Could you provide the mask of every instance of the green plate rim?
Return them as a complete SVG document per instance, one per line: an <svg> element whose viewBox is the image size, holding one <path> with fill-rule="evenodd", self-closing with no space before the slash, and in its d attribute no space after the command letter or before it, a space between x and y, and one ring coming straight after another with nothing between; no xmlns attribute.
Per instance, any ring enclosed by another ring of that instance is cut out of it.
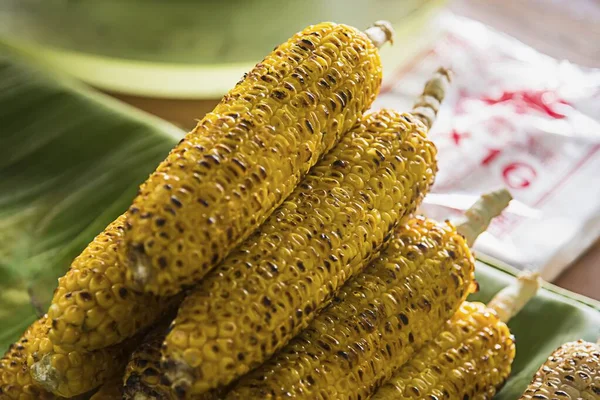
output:
<svg viewBox="0 0 600 400"><path fill-rule="evenodd" d="M567 299L581 303L599 312L600 312L600 301L595 300L584 295L582 295L560 287L552 283L545 281L543 281L541 288ZM493 257L485 255L479 254L476 257L477 261L515 277L523 270L521 270Z"/></svg>

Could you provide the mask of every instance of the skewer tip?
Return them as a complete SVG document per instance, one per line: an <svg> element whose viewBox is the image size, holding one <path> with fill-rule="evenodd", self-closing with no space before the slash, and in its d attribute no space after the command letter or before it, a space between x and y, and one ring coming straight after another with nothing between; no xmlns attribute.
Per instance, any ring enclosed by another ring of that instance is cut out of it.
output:
<svg viewBox="0 0 600 400"><path fill-rule="evenodd" d="M536 294L541 284L540 276L537 272L525 271L518 275L517 282L504 288L496 294L492 300L488 303L488 307L494 310L498 315L501 321L507 322L522 310L522 309Z"/></svg>
<svg viewBox="0 0 600 400"><path fill-rule="evenodd" d="M421 95L416 101L411 112L411 114L425 124L429 130L436 118L437 114L449 88L452 78L452 74L450 70L441 66L426 83Z"/></svg>
<svg viewBox="0 0 600 400"><path fill-rule="evenodd" d="M469 246L472 246L478 236L486 230L493 219L501 214L503 210L507 207L512 199L512 196L507 189L503 188L483 194L464 214L462 218L458 219L455 223L457 231L464 236Z"/></svg>
<svg viewBox="0 0 600 400"><path fill-rule="evenodd" d="M389 42L393 45L395 32L390 22L384 20L380 20L373 23L369 28L365 30L365 33L370 39L374 44L378 48L382 47L385 43Z"/></svg>

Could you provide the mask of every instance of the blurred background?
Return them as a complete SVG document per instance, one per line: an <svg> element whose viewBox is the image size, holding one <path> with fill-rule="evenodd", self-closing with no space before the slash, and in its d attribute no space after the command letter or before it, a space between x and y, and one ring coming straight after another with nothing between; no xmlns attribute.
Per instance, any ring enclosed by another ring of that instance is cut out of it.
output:
<svg viewBox="0 0 600 400"><path fill-rule="evenodd" d="M0 272L7 282L23 282L22 288L3 295L18 305L25 290L43 307L48 295L43 293L88 240L127 205L137 186L184 132L192 128L242 76L271 49L307 25L327 19L364 28L377 19L390 19L396 30L396 43L382 50L385 80L381 95L375 106L406 109L431 71L441 64L453 67L457 78L432 135L440 149L440 177L422 209L444 219L465 208L483 191L499 185L508 186L516 200L504 219L494 225L477 246L479 254L494 262L540 271L546 279L577 293L600 300L600 177L600 45L600 3L595 0L326 0L281 1L271 0L190 1L106 0L4 0L0 2L0 53L3 61L0 76L0 250ZM15 57L53 75L45 80L12 63ZM42 99L28 95L32 91L42 91ZM111 98L132 105L127 110ZM96 96L94 92L106 93L111 99Z"/></svg>
<svg viewBox="0 0 600 400"><path fill-rule="evenodd" d="M189 1L185 0L168 1L120 0L91 1L71 0L3 0L0 4L0 33L12 45L51 66L81 79L99 89L189 129L194 125L193 119L212 109L217 100L250 68L277 44L286 40L291 34L316 21L328 20L339 21L358 27L365 27L374 21L385 17L395 25L398 45L382 50L387 70L412 61L427 41L435 40L440 27L433 23L441 12L448 11L475 19L512 36L543 53L589 67L600 66L600 49L595 39L599 36L600 4L594 0L492 0L483 2L472 0L314 0L279 2L275 0L231 0L225 6L218 0Z"/></svg>

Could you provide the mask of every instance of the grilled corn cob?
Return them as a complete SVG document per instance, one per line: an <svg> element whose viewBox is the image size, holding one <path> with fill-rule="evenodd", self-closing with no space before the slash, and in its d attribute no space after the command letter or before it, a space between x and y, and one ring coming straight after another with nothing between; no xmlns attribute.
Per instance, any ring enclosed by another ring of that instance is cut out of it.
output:
<svg viewBox="0 0 600 400"><path fill-rule="evenodd" d="M133 352L126 367L124 379L124 389L123 398L127 400L144 400L148 399L165 400L172 400L176 399L175 395L168 383L164 381L160 368L160 349L166 334L167 326L159 326L151 331L144 339L143 343Z"/></svg>
<svg viewBox="0 0 600 400"><path fill-rule="evenodd" d="M395 399L492 399L498 388L502 386L509 375L515 354L514 340L506 324L535 294L539 286L537 275L525 274L520 277L516 285L510 286L499 292L487 306L481 303L471 302L464 302L456 314L448 321L440 334L425 346L384 385L379 389L372 399L382 400Z"/></svg>
<svg viewBox="0 0 600 400"><path fill-rule="evenodd" d="M45 318L35 322L29 327L18 341L9 347L6 353L0 361L0 400L48 400L55 399L55 396L36 385L29 373L27 365L27 349L32 339L41 335L44 330L44 326Z"/></svg>
<svg viewBox="0 0 600 400"><path fill-rule="evenodd" d="M126 400L174 400L177 398L174 392L164 378L160 365L161 354L160 350L169 326L161 325L152 330L144 339L142 344L133 352L130 358L125 371L123 397ZM208 393L192 397L193 400L221 400L221 396L222 390L213 390Z"/></svg>
<svg viewBox="0 0 600 400"><path fill-rule="evenodd" d="M305 29L277 48L255 67L179 144L143 185L129 210L124 252L133 286L161 295L173 294L200 279L264 221L289 194L318 159L338 142L342 134L352 128L375 99L381 83L381 66L376 46L386 41L392 33L388 24L378 24L367 32L372 32L370 37L349 26L323 23Z"/></svg>
<svg viewBox="0 0 600 400"><path fill-rule="evenodd" d="M114 400L123 398L123 385L122 374L118 374L108 381L102 385L98 391L93 395L91 396L89 400Z"/></svg>
<svg viewBox="0 0 600 400"><path fill-rule="evenodd" d="M114 345L130 337L139 331L144 329L160 318L177 299L160 299L156 296L131 290L124 285L126 269L117 258L117 244L122 239L126 216L122 215L112 223L88 245L86 249L74 260L69 271L60 279L47 315L52 322L48 335L53 344L65 350L89 351Z"/></svg>
<svg viewBox="0 0 600 400"><path fill-rule="evenodd" d="M124 342L114 346L89 352L75 350L69 351L52 344L47 335L51 323L45 316L36 335L31 337L27 349L27 364L30 369L30 374L35 383L58 396L71 397L85 393L96 388L112 378L117 373L123 369L127 361L129 354L138 338L134 337Z"/></svg>
<svg viewBox="0 0 600 400"><path fill-rule="evenodd" d="M413 212L432 183L436 169L434 145L426 139L424 125L412 115L383 110L367 117L359 127L346 135L337 147L315 166L295 191L261 228L234 252L184 300L172 330L166 338L162 366L178 395L197 394L228 383L264 361L300 331L331 298L344 282L362 269L377 253L401 218ZM447 86L448 71L440 71L433 79L436 86Z"/></svg>
<svg viewBox="0 0 600 400"><path fill-rule="evenodd" d="M531 383L520 399L525 400L573 400L577 399L586 400L600 400L600 344L591 343L581 340L567 343L557 349L540 368L536 373Z"/></svg>
<svg viewBox="0 0 600 400"><path fill-rule="evenodd" d="M392 242L372 264L342 288L331 304L303 331L281 351L260 367L239 380L228 394L227 399L246 399L250 398L273 399L285 398L354 399L367 398L427 341L433 338L474 288L474 261L467 242L459 232L464 230L473 234L471 241L483 230L491 218L499 213L511 199L507 191L502 191L482 198L468 213L486 217L466 221L456 228L449 223L440 223L421 217L412 219L398 229Z"/></svg>

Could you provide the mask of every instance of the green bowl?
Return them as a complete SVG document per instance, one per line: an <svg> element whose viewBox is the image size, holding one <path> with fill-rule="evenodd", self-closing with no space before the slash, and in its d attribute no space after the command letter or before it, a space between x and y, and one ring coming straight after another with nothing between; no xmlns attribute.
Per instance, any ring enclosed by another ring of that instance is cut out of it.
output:
<svg viewBox="0 0 600 400"><path fill-rule="evenodd" d="M342 22L363 29L378 19L388 19L396 28L400 51L383 50L384 68L394 68L409 57L411 44L433 12L438 11L445 0L315 0L293 1L258 0L218 1L214 0L194 1L103 0L93 1L4 0L0 5L0 37L12 46L47 64L103 89L136 95L173 98L219 98L238 81L240 77L277 45L308 25L324 21Z"/></svg>

